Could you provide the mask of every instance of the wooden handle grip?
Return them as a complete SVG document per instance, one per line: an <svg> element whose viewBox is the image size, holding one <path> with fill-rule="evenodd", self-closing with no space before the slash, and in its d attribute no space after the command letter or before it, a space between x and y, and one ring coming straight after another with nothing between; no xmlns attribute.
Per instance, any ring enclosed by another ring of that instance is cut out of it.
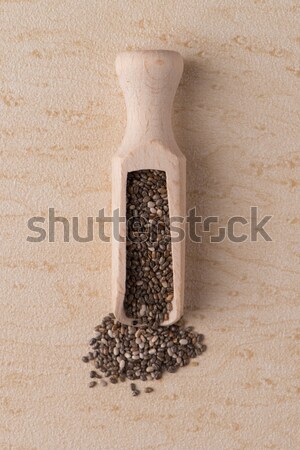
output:
<svg viewBox="0 0 300 450"><path fill-rule="evenodd" d="M172 134L171 119L171 113L173 101L183 70L183 60L180 54L173 51L157 50L141 51L119 53L116 59L116 70L125 99L127 110L127 133L147 134L148 137L166 139Z"/></svg>
<svg viewBox="0 0 300 450"><path fill-rule="evenodd" d="M175 93L183 70L183 60L180 54L174 51L160 50L143 51L125 52L119 54L116 59L116 71L118 75L122 89L126 92L131 89L142 88L144 91L155 94L165 90L167 86L171 92Z"/></svg>

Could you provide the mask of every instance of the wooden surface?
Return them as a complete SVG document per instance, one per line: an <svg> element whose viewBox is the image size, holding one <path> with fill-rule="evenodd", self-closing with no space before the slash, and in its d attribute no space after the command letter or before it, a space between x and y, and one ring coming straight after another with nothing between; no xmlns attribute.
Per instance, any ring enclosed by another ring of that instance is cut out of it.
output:
<svg viewBox="0 0 300 450"><path fill-rule="evenodd" d="M1 402L0 448L13 450L46 449L199 449L204 450L273 449L296 450L300 447L297 415L300 389L297 362L299 358L299 195L300 191L299 174L299 2L295 0L203 1L64 1L2 1L0 5L0 83L1 213L1 302L0 326L1 354L0 398ZM249 218L251 205L259 207L259 217L268 214L274 216L266 228L273 241L210 243L206 232L203 244L189 244L187 250L186 293L186 320L206 335L207 351L199 360L199 366L190 366L157 382L153 395L132 398L127 385L92 390L87 388L88 369L80 360L93 327L111 307L111 246L96 239L91 243L64 242L60 232L55 242L30 243L26 241L28 218L36 215L47 216L49 206L65 218L80 215L81 234L85 232L87 216L95 216L101 208L111 209L111 159L125 132L125 107L114 67L115 55L122 50L162 48L179 51L185 59L185 70L176 97L173 121L176 138L187 159L188 207L196 206L201 216L218 215L223 226L233 214Z"/></svg>
<svg viewBox="0 0 300 450"><path fill-rule="evenodd" d="M175 94L183 72L183 61L181 55L177 52L161 51L134 51L118 54L116 61L116 69L121 87L123 91L127 108L126 115L127 119L126 130L118 151L114 154L112 162L112 209L119 211L120 217L126 217L126 194L127 174L132 171L151 169L161 170L165 172L167 181L169 216L175 218L179 217L183 219L182 223L173 222L177 229L175 233L171 227L171 237L175 237L172 243L173 288L172 310L167 321L162 324L169 325L179 320L183 314L185 288L184 284L185 272L185 239L178 240L178 229L185 231L186 199L186 160L176 143L172 127L172 108ZM126 316L124 308L124 300L126 288L126 239L112 239L112 296L113 311L117 319L123 323L132 324L132 319ZM126 225L125 220L120 226L120 235L124 238L126 234Z"/></svg>

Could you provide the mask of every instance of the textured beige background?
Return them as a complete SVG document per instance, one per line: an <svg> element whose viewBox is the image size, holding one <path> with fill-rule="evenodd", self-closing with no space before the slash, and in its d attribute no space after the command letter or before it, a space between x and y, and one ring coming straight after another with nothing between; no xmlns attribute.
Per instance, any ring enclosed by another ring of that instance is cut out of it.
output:
<svg viewBox="0 0 300 450"><path fill-rule="evenodd" d="M299 75L299 22L300 2L295 0L199 1L76 1L0 0L0 23L1 255L1 310L0 447L4 449L194 449L213 450L262 449L298 450L300 445L297 417L300 387L296 363L299 356L299 193ZM207 236L203 245L188 245L186 306L188 321L206 335L207 353L200 358L198 367L190 366L156 383L154 395L132 398L127 385L91 390L87 389L88 369L80 360L93 327L110 308L110 245L97 241L87 244L63 243L61 234L55 243L26 243L28 218L33 215L46 215L48 206L67 217L80 214L83 229L87 215L95 215L101 207L111 208L111 157L122 137L126 120L124 103L114 70L115 55L123 49L163 48L177 50L185 57L185 72L175 100L174 127L177 140L188 160L188 205L197 207L200 215L220 214L223 225L230 215L249 215L250 205L259 206L260 215L270 214L274 216L267 228L274 242L209 244Z"/></svg>

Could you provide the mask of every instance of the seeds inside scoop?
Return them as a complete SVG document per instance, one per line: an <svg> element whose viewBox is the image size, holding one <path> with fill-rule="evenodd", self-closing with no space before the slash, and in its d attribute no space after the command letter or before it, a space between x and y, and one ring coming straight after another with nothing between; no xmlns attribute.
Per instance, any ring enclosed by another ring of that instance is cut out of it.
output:
<svg viewBox="0 0 300 450"><path fill-rule="evenodd" d="M124 302L125 311L128 317L139 319L140 323L147 323L151 321L158 324L168 319L172 309L173 289L173 279L172 256L169 211L166 178L166 172L157 170L141 170L128 173L127 182L127 209L126 213L127 227L126 256L126 290Z"/></svg>

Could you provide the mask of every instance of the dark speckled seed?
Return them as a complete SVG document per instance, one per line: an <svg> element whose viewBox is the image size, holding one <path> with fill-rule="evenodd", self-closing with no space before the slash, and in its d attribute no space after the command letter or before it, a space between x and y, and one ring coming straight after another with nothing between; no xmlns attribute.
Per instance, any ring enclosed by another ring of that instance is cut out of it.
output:
<svg viewBox="0 0 300 450"><path fill-rule="evenodd" d="M100 376L96 371L91 371L90 374L90 378L101 378L101 374Z"/></svg>
<svg viewBox="0 0 300 450"><path fill-rule="evenodd" d="M151 387L146 387L145 389L145 393L151 393L155 390Z"/></svg>
<svg viewBox="0 0 300 450"><path fill-rule="evenodd" d="M113 377L109 377L111 378L109 379L112 384L117 384L118 383L118 379L114 376L111 376Z"/></svg>
<svg viewBox="0 0 300 450"><path fill-rule="evenodd" d="M87 356L83 356L82 359L82 360L84 363L88 363L89 362L89 358Z"/></svg>
<svg viewBox="0 0 300 450"><path fill-rule="evenodd" d="M92 381L89 383L89 387L92 388L96 386L97 384L97 382L96 381Z"/></svg>

